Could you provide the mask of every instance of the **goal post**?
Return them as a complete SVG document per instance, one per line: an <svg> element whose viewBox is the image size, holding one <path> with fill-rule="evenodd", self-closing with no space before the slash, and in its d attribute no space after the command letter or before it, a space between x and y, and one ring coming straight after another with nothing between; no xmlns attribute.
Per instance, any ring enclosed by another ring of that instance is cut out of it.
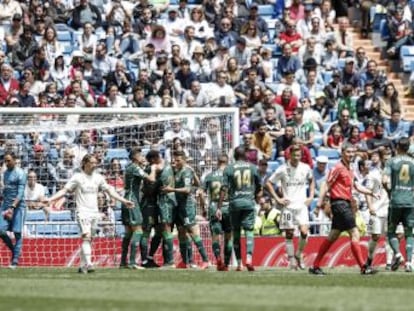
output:
<svg viewBox="0 0 414 311"><path fill-rule="evenodd" d="M3 163L4 152L12 151L18 156L19 164L25 171L36 172L37 182L43 185L46 192L50 195L59 190L79 167L81 157L87 153L95 153L99 162L98 170L119 193L123 194L123 170L128 160L129 150L134 147L140 147L144 153L156 147L166 159L171 158L171 151L175 148L183 148L188 157L189 162L200 176L204 176L215 167L215 158L222 153L229 154L231 149L239 145L239 108L123 108L119 109L105 108L9 108L1 108L0 117L0 159ZM52 206L42 207L32 192L27 191L26 198L28 205L22 254L20 262L21 266L70 266L78 264L80 247L79 230L74 219L74 202L71 196L66 197ZM102 221L99 226L93 248L93 260L100 266L115 266L119 264L123 227L120 222L120 206L105 197L105 204L102 208ZM201 232L210 257L212 258L211 244L208 223L201 220ZM9 265L10 251L0 242L0 265ZM180 144L172 145L178 136Z"/></svg>

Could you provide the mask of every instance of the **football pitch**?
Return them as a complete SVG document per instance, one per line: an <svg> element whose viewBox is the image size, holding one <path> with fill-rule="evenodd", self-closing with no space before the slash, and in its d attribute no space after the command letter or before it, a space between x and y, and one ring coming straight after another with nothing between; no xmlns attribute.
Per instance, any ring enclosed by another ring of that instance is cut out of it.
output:
<svg viewBox="0 0 414 311"><path fill-rule="evenodd" d="M179 311L183 310L200 311L207 310L222 311L233 311L246 310L250 311L279 310L288 311L341 310L354 311L372 310L379 311L414 310L413 290L414 286L414 275L403 272L382 272L373 276L361 276L356 268L345 268L327 269L328 275L323 277L310 275L305 271L291 271L284 269L260 269L254 272L217 272L212 268L206 271L191 270L133 270L99 269L94 273L86 275L78 274L76 268L20 268L14 271L0 268L0 310L44 310L160 310Z"/></svg>

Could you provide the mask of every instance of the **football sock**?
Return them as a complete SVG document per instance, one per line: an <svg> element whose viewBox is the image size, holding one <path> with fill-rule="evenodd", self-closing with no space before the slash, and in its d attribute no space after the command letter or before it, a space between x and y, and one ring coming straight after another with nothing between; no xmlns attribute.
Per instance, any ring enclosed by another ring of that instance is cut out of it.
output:
<svg viewBox="0 0 414 311"><path fill-rule="evenodd" d="M0 233L0 237L8 248L13 252L14 247L12 242L10 238L6 232L7 231L1 231Z"/></svg>
<svg viewBox="0 0 414 311"><path fill-rule="evenodd" d="M140 244L141 239L142 235L142 231L140 230L138 231L133 232L131 241L130 252L130 264L132 265L136 264L136 256L137 248Z"/></svg>
<svg viewBox="0 0 414 311"><path fill-rule="evenodd" d="M240 239L240 230L235 230L237 231L233 231L233 242L235 255L238 262L238 264L240 260L241 262L241 256Z"/></svg>
<svg viewBox="0 0 414 311"><path fill-rule="evenodd" d="M407 231L411 233L411 234L406 235L406 262L411 263L412 261L413 243L412 228L407 229Z"/></svg>
<svg viewBox="0 0 414 311"><path fill-rule="evenodd" d="M15 244L12 252L13 254L12 259L12 263L14 264L18 264L18 260L20 256L22 246L23 242L23 238L21 233L14 233L15 239Z"/></svg>
<svg viewBox="0 0 414 311"><path fill-rule="evenodd" d="M320 268L320 263L323 257L329 249L333 243L330 240L326 239L322 242L322 243L320 247L316 258L313 265L314 268Z"/></svg>
<svg viewBox="0 0 414 311"><path fill-rule="evenodd" d="M187 253L188 263L193 263L193 252L192 243L193 241L191 237L189 235L187 238Z"/></svg>
<svg viewBox="0 0 414 311"><path fill-rule="evenodd" d="M196 237L195 235L193 239L195 244L196 245L201 256L203 262L208 262L208 258L203 244L200 236L197 235Z"/></svg>
<svg viewBox="0 0 414 311"><path fill-rule="evenodd" d="M224 261L226 266L228 266L230 262L231 257L233 248L233 245L232 240L228 240L225 246L224 253Z"/></svg>
<svg viewBox="0 0 414 311"><path fill-rule="evenodd" d="M148 250L148 243L149 233L145 231L144 231L141 237L140 245L141 257L141 261L144 262L147 260Z"/></svg>
<svg viewBox="0 0 414 311"><path fill-rule="evenodd" d="M173 260L173 237L172 233L167 231L163 231L162 236L163 234L163 247L164 253L163 251L164 259L164 263L171 263Z"/></svg>
<svg viewBox="0 0 414 311"><path fill-rule="evenodd" d="M187 238L183 238L185 239L180 239L179 242L180 253L182 258L183 263L187 264L188 263L188 259L187 246L188 242Z"/></svg>
<svg viewBox="0 0 414 311"><path fill-rule="evenodd" d="M399 253L400 251L400 244L398 239L395 234L396 233L390 233L389 231L388 236L389 243L395 255Z"/></svg>
<svg viewBox="0 0 414 311"><path fill-rule="evenodd" d="M388 237L387 240L385 242L386 259L386 263L387 265L391 265L393 256L393 251L388 241Z"/></svg>
<svg viewBox="0 0 414 311"><path fill-rule="evenodd" d="M121 260L120 264L122 265L126 265L129 246L131 240L132 232L125 232L125 234L122 240L121 253Z"/></svg>
<svg viewBox="0 0 414 311"><path fill-rule="evenodd" d="M358 241L351 241L351 249L354 256L357 262L361 269L364 265L364 262L361 251L360 245Z"/></svg>
<svg viewBox="0 0 414 311"><path fill-rule="evenodd" d="M83 254L86 265L92 265L91 256L92 255L91 242L90 240L83 240L82 243L81 249Z"/></svg>
<svg viewBox="0 0 414 311"><path fill-rule="evenodd" d="M212 246L213 253L216 259L219 257L220 257L220 245L219 241L214 241L213 239Z"/></svg>
<svg viewBox="0 0 414 311"><path fill-rule="evenodd" d="M245 231L246 239L246 252L248 255L252 255L254 250L254 232L251 230L247 230Z"/></svg>
<svg viewBox="0 0 414 311"><path fill-rule="evenodd" d="M371 239L370 240L368 244L368 257L369 259L373 259L375 250L377 245L377 241L375 241Z"/></svg>
<svg viewBox="0 0 414 311"><path fill-rule="evenodd" d="M159 246L161 242L162 236L160 234L156 233L152 238L151 240L150 247L149 256L146 256L153 258L154 255L158 249Z"/></svg>
<svg viewBox="0 0 414 311"><path fill-rule="evenodd" d="M307 234L305 235L300 234L298 245L298 249L296 254L299 258L301 256L304 249L307 243Z"/></svg>
<svg viewBox="0 0 414 311"><path fill-rule="evenodd" d="M286 239L285 246L286 244L286 252L289 260L293 258L294 256L294 249L293 240L291 239Z"/></svg>

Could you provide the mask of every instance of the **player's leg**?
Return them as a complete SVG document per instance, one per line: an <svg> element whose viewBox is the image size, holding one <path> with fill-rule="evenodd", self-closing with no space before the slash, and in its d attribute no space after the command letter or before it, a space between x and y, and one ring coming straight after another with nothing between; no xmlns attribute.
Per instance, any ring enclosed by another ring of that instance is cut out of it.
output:
<svg viewBox="0 0 414 311"><path fill-rule="evenodd" d="M187 231L185 227L181 225L179 226L178 227L178 231L179 247L182 261L177 265L177 268L187 268L188 266L188 245Z"/></svg>
<svg viewBox="0 0 414 311"><path fill-rule="evenodd" d="M193 240L190 234L188 232L187 237L187 241L188 239L187 246L187 253L188 263L191 268L197 268L197 266L194 262L193 251Z"/></svg>
<svg viewBox="0 0 414 311"><path fill-rule="evenodd" d="M351 213L350 203L342 200L338 200L331 203L332 220L331 230L328 236L322 243L319 249L313 265L308 271L312 274L321 275L325 274L320 268L322 260L324 256L329 250L331 246L339 237L341 232L348 229L356 226L354 217L349 215L350 211Z"/></svg>
<svg viewBox="0 0 414 311"><path fill-rule="evenodd" d="M222 233L222 229L221 222L216 219L215 217L211 217L210 220L210 228L212 243L212 249L214 256L216 260L217 268L219 271L222 267L223 263L221 257L220 236Z"/></svg>
<svg viewBox="0 0 414 311"><path fill-rule="evenodd" d="M12 257L11 266L10 266L12 269L17 267L19 259L21 252L23 242L23 238L22 234L24 223L25 214L25 210L21 208L18 208L14 210L11 226L12 231L14 232L15 242L12 252Z"/></svg>
<svg viewBox="0 0 414 311"><path fill-rule="evenodd" d="M131 229L129 226L125 226L125 231L124 235L122 239L121 250L121 257L120 268L127 268L127 260L130 242L131 241L132 233Z"/></svg>
<svg viewBox="0 0 414 311"><path fill-rule="evenodd" d="M150 247L149 251L147 255L146 260L143 264L144 267L149 268L158 268L159 266L154 260L154 256L158 249L161 243L162 239L162 233L164 229L164 228L163 224L160 224L156 225L154 229L155 229L154 236L151 238Z"/></svg>
<svg viewBox="0 0 414 311"><path fill-rule="evenodd" d="M296 261L294 257L294 251L293 238L295 225L294 224L294 216L292 210L291 210L287 208L283 208L281 215L281 220L280 227L285 233L285 247L286 253L288 257L289 267L292 268L296 269Z"/></svg>
<svg viewBox="0 0 414 311"><path fill-rule="evenodd" d="M78 217L78 222L80 226L82 242L80 256L81 254L81 264L79 270L80 273L84 273L93 272L92 261L92 229L94 226L93 224L94 220L90 217Z"/></svg>
<svg viewBox="0 0 414 311"><path fill-rule="evenodd" d="M199 268L206 269L208 268L208 257L201 238L200 233L200 229L198 224L192 224L188 229L189 232L194 243L197 247L202 259L202 263Z"/></svg>
<svg viewBox="0 0 414 311"><path fill-rule="evenodd" d="M137 269L141 268L137 265L136 261L136 257L137 249L140 245L143 233L141 224L136 226L131 226L132 235L131 239L130 250L130 254L129 267L133 269Z"/></svg>
<svg viewBox="0 0 414 311"><path fill-rule="evenodd" d="M230 217L230 215L228 212L223 214L221 224L222 224L222 228L224 232L224 271L228 271L228 267L230 263L231 258L233 249L232 230L232 225Z"/></svg>
<svg viewBox="0 0 414 311"><path fill-rule="evenodd" d="M368 254L367 259L365 265L367 267L371 267L372 265L373 260L375 251L378 241L380 237L383 232L383 225L384 227L383 220L385 220L375 215L371 215L368 221L368 232L371 236L369 241L368 244Z"/></svg>
<svg viewBox="0 0 414 311"><path fill-rule="evenodd" d="M393 251L394 255L394 259L390 269L395 272L399 267L403 261L403 257L400 251L400 242L396 232L398 224L402 218L402 209L399 209L390 207L389 211L388 220L388 240Z"/></svg>
<svg viewBox="0 0 414 311"><path fill-rule="evenodd" d="M309 228L309 214L307 206L304 206L303 208L297 211L294 215L294 221L298 224L300 233L298 244L298 248L295 254L296 264L297 262L297 267L302 270L306 269L304 264L303 257L303 251L307 243Z"/></svg>
<svg viewBox="0 0 414 311"><path fill-rule="evenodd" d="M406 208L405 210L404 208L404 222L403 220L404 229L406 244L406 260L405 271L408 272L412 272L412 263L413 241L413 237L414 215L414 209L410 208Z"/></svg>
<svg viewBox="0 0 414 311"><path fill-rule="evenodd" d="M233 246L237 262L237 271L241 271L242 267L241 251L240 243L241 229L241 211L239 210L231 210L232 235L233 237Z"/></svg>
<svg viewBox="0 0 414 311"><path fill-rule="evenodd" d="M0 216L0 237L3 241L6 246L8 247L11 252L13 252L14 246L11 239L10 238L7 233L8 230L10 230L11 221L6 219L1 215Z"/></svg>
<svg viewBox="0 0 414 311"><path fill-rule="evenodd" d="M173 259L173 237L171 228L172 228L171 224L173 223L173 219L174 207L172 204L161 204L160 207L160 221L162 224L162 236L164 244L163 247L163 253L165 257L163 262L168 265L173 264L174 257Z"/></svg>
<svg viewBox="0 0 414 311"><path fill-rule="evenodd" d="M245 232L246 242L246 267L249 271L253 271L255 270L253 265L254 243L254 226L256 217L255 209L250 209L252 210L243 210L242 213L241 225Z"/></svg>

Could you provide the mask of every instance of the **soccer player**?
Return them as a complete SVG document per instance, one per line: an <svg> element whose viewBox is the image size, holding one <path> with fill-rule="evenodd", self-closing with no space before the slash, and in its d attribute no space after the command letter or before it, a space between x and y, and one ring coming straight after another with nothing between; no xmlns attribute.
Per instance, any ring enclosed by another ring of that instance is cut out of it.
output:
<svg viewBox="0 0 414 311"><path fill-rule="evenodd" d="M389 202L388 194L382 184L382 179L381 174L376 170L369 173L365 187L371 190L375 194L377 194L379 198L375 198L366 194L366 200L369 213L370 214L368 224L368 232L371 236L370 240L368 243L368 255L366 263L366 267L371 267L373 262L374 254L378 241L381 235L386 236L387 228L387 222ZM391 260L392 254L388 243L385 244L386 251L387 263Z"/></svg>
<svg viewBox="0 0 414 311"><path fill-rule="evenodd" d="M225 196L222 207L222 220L217 220L216 215L217 206L220 196L220 190L223 183L223 172L228 163L228 156L224 154L218 157L218 168L206 176L203 185L203 191L208 194L209 202L209 211L208 211L211 234L212 234L212 245L213 253L216 259L218 271L228 271L228 267L230 262L232 250L233 249L231 235L231 225L228 198ZM224 231L224 263L221 257L220 238ZM199 197L202 198L201 205L205 207L204 194Z"/></svg>
<svg viewBox="0 0 414 311"><path fill-rule="evenodd" d="M124 198L117 193L114 188L108 185L104 177L100 174L95 172L97 165L97 160L92 154L87 154L82 158L81 165L81 171L74 174L62 189L49 198L45 200L46 204L57 200L64 196L69 192L74 192L76 205L76 215L81 231L82 242L81 249L81 263L78 271L81 273L87 273L94 272L91 259L92 252L91 245L93 235L99 219L99 212L97 200L98 191L103 191L107 193L113 198L121 202L128 208L132 208L136 205L131 201Z"/></svg>
<svg viewBox="0 0 414 311"><path fill-rule="evenodd" d="M25 209L24 191L26 186L27 179L26 175L22 169L16 166L16 162L17 156L12 152L6 152L4 156L4 160L6 167L3 177L3 181L4 185L3 190L3 200L1 206L2 215L0 217L0 237L12 253L12 260L9 268L16 270L22 247L22 231L24 223ZM14 233L15 239L15 245L7 234L7 231Z"/></svg>
<svg viewBox="0 0 414 311"><path fill-rule="evenodd" d="M397 148L397 155L386 162L383 178L383 182L390 195L390 200L388 221L388 236L389 242L394 253L394 262L392 263L391 270L396 271L403 261L403 258L400 249L399 241L396 235L396 229L400 221L403 224L406 243L406 259L405 272L412 272L412 267L411 263L412 259L413 243L414 207L414 159L407 155L410 144L409 138L402 138L398 141Z"/></svg>
<svg viewBox="0 0 414 311"><path fill-rule="evenodd" d="M223 211L224 199L228 194L229 202L229 208L231 217L233 241L233 245L237 261L237 271L242 271L242 265L240 241L241 228L244 229L246 237L246 248L247 252L246 259L246 266L249 271L254 271L253 261L254 241L254 225L256 216L255 209L255 198L258 202L262 192L261 179L256 166L246 161L246 152L244 148L240 146L234 149L234 156L235 162L226 167L223 174L223 185L220 192L220 198L217 207L216 216L218 220L222 220L223 216Z"/></svg>
<svg viewBox="0 0 414 311"><path fill-rule="evenodd" d="M174 193L170 193L160 190L165 187L174 187L174 173L173 168L162 160L159 151L155 150L151 150L147 153L146 158L150 165L158 165L161 171L157 175L156 179L157 187L155 190L158 195L158 207L157 214L158 224L155 231L156 233L152 239L149 253L147 257L147 261L144 266L149 267L158 267L158 265L154 262L153 257L162 239L164 246L163 250L164 260L164 265L170 266L174 263L173 250L173 237L172 233L173 213L177 204ZM151 198L148 198L148 202L150 202ZM149 205L150 209L153 205ZM150 211L150 217L152 217Z"/></svg>
<svg viewBox="0 0 414 311"><path fill-rule="evenodd" d="M272 175L266 183L266 187L277 203L283 207L281 216L280 229L285 231L286 245L286 252L288 257L290 269L305 269L302 256L302 253L307 241L309 226L309 218L308 207L311 203L313 199L315 190L315 185L313 177L312 170L309 165L301 162L302 153L299 145L293 145L291 149L291 156L287 163L280 166ZM300 235L297 252L295 253L293 242L294 230L297 225L300 231ZM283 196L279 198L274 189L273 184L279 184L280 182Z"/></svg>
<svg viewBox="0 0 414 311"><path fill-rule="evenodd" d="M331 230L326 240L323 241L313 265L309 270L309 273L317 275L325 275L325 272L320 268L320 264L323 257L328 251L331 246L338 238L342 231L347 231L351 239L351 250L360 268L363 275L376 273L377 271L365 266L365 262L362 257L361 249L359 244L360 238L359 232L356 226L355 217L351 204L353 199L352 192L352 188L361 193L377 197L373 192L354 182L354 175L352 170L351 163L355 156L355 147L349 143L344 143L341 147L341 160L330 170L325 186L321 190L318 202L317 207L321 209L323 205L326 196L329 191L330 197L332 217L332 223Z"/></svg>
<svg viewBox="0 0 414 311"><path fill-rule="evenodd" d="M165 186L160 190L166 193L175 193L177 204L176 212L174 220L178 228L179 244L182 261L176 267L180 269L186 269L189 263L188 252L188 242L187 233L189 234L197 247L202 259L200 269L207 269L209 265L208 262L208 258L201 239L199 226L196 222L196 207L195 202L191 195L191 191L195 178L195 174L192 168L190 168L186 162L186 157L184 151L175 151L173 154L173 163L175 170L175 183L174 187L170 186Z"/></svg>
<svg viewBox="0 0 414 311"><path fill-rule="evenodd" d="M132 209L126 206L122 206L121 214L122 222L125 227L125 234L122 241L122 250L120 267L123 268L140 269L141 267L137 265L135 260L137 248L140 244L142 236L142 225L143 219L139 202L140 200L140 191L141 183L145 178L151 182L155 181L157 166L152 164L149 176L140 166L144 160L140 149L134 148L130 153L130 157L131 163L126 167L124 181L125 179L125 198L135 203ZM130 247L130 255L129 266L127 263L128 248Z"/></svg>

